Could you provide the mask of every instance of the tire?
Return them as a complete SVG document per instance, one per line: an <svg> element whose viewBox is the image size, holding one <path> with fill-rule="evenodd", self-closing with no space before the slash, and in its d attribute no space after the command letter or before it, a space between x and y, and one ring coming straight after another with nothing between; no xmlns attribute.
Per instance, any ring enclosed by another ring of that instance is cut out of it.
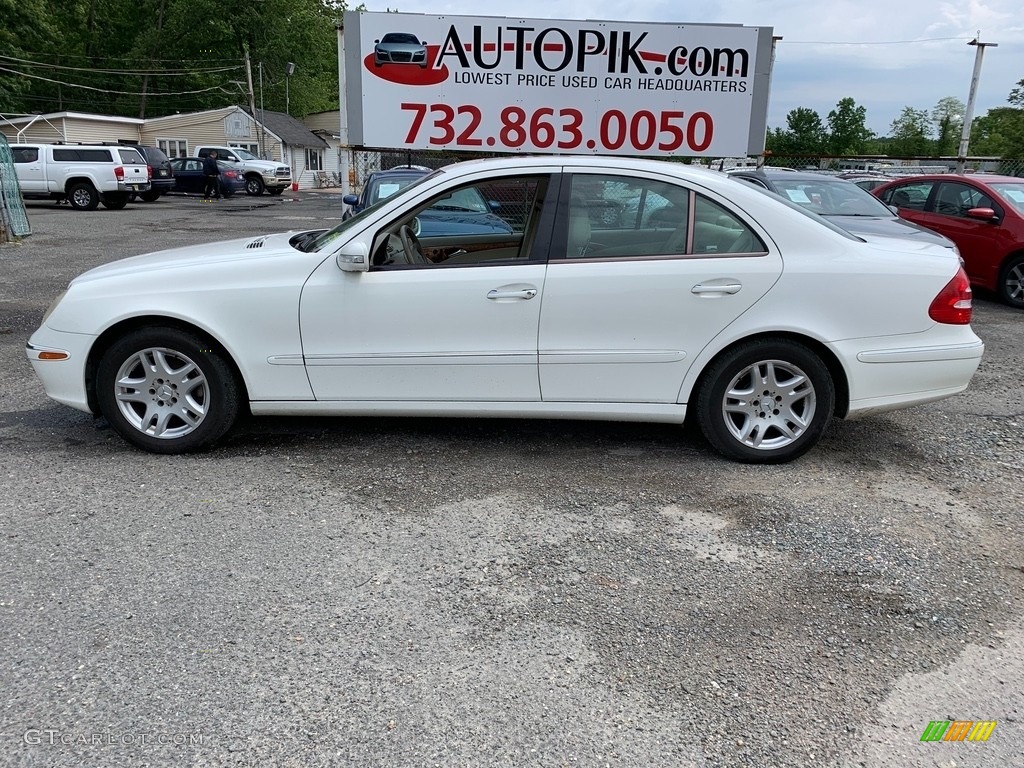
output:
<svg viewBox="0 0 1024 768"><path fill-rule="evenodd" d="M999 298L1004 303L1015 308L1024 309L1024 253L1009 258L1000 272L998 291Z"/></svg>
<svg viewBox="0 0 1024 768"><path fill-rule="evenodd" d="M246 177L246 193L252 196L261 196L265 188L263 180L257 175L251 175Z"/></svg>
<svg viewBox="0 0 1024 768"><path fill-rule="evenodd" d="M155 202L161 197L162 193L158 191L150 191L139 193L139 195L143 201L148 202Z"/></svg>
<svg viewBox="0 0 1024 768"><path fill-rule="evenodd" d="M280 195L284 192L284 188L268 188L267 190L271 195L276 196Z"/></svg>
<svg viewBox="0 0 1024 768"><path fill-rule="evenodd" d="M818 442L832 416L835 402L835 388L828 368L817 355L804 345L790 340L778 339L754 341L733 348L712 363L702 378L696 402L698 420L702 431L709 443L724 456L741 462L771 464L790 461L802 455Z"/></svg>
<svg viewBox="0 0 1024 768"><path fill-rule="evenodd" d="M231 427L239 414L241 391L231 365L209 342L196 334L171 328L147 327L130 332L106 350L99 362L96 380L99 409L115 431L135 446L154 453L173 454L194 451L220 439Z"/></svg>
<svg viewBox="0 0 1024 768"><path fill-rule="evenodd" d="M101 201L105 208L112 210L120 210L126 207L129 201L130 195L127 193L106 193L101 196Z"/></svg>
<svg viewBox="0 0 1024 768"><path fill-rule="evenodd" d="M97 190L90 184L86 182L74 184L67 188L66 193L66 197L71 207L77 210L86 210L90 211L94 210L98 207L100 200Z"/></svg>

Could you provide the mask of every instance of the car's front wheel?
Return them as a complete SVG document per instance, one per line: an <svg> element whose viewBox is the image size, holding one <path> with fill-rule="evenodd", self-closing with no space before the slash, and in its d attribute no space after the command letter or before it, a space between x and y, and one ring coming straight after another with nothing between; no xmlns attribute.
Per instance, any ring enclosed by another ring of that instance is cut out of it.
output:
<svg viewBox="0 0 1024 768"><path fill-rule="evenodd" d="M98 362L96 384L100 410L117 433L136 446L155 453L170 454L196 450L222 437L230 428L238 415L241 395L232 367L210 342L192 333L173 328L147 327L130 332L109 347Z"/></svg>
<svg viewBox="0 0 1024 768"><path fill-rule="evenodd" d="M284 188L269 188L267 191L274 196L283 194Z"/></svg>
<svg viewBox="0 0 1024 768"><path fill-rule="evenodd" d="M1024 255L1019 255L1010 258L1001 270L998 288L999 297L1006 304L1014 307L1024 309Z"/></svg>
<svg viewBox="0 0 1024 768"><path fill-rule="evenodd" d="M246 190L247 194L254 196L262 195L265 187L263 180L257 175L254 174L246 177Z"/></svg>
<svg viewBox="0 0 1024 768"><path fill-rule="evenodd" d="M779 463L792 460L802 455L819 441L832 415L835 399L835 388L828 368L814 352L802 344L786 339L752 341L733 348L713 363L703 377L697 397L697 415L702 431L714 448L727 457L747 463Z"/></svg>

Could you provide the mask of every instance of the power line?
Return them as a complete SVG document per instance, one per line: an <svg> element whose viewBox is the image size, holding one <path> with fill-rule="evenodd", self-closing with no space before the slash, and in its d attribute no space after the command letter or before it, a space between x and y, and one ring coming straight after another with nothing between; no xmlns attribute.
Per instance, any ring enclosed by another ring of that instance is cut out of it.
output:
<svg viewBox="0 0 1024 768"><path fill-rule="evenodd" d="M889 41L863 41L859 42L843 41L794 41L782 39L779 44L794 45L837 45L854 46L877 45L903 45L921 43L945 41L967 41L968 37L944 37L942 38L932 38L911 40Z"/></svg>
<svg viewBox="0 0 1024 768"><path fill-rule="evenodd" d="M0 60L46 69L75 71L76 72L93 72L107 74L115 74L135 76L151 75L170 76L187 76L197 74L215 73L238 70L242 68L242 64L236 64L235 66L188 70L122 70L65 66L40 62L8 56L0 55Z"/></svg>
<svg viewBox="0 0 1024 768"><path fill-rule="evenodd" d="M77 88L113 95L141 96L154 97L189 95L209 92L219 90L225 93L231 93L230 90L218 85L196 90L172 92L161 92L123 91L101 88L56 80L36 75L27 74L0 66L0 72L5 72L16 75L68 87Z"/></svg>

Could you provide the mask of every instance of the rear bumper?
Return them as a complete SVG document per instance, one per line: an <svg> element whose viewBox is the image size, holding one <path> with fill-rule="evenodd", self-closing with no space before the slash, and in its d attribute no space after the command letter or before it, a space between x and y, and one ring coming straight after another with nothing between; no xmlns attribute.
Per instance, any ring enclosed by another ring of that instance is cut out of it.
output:
<svg viewBox="0 0 1024 768"><path fill-rule="evenodd" d="M948 339L948 343L863 349L863 340L835 343L832 347L847 366L850 385L849 408L845 418L854 419L878 413L939 400L964 391L968 386L980 363L985 345L967 326L954 333L960 339ZM939 333L949 334L945 329Z"/></svg>

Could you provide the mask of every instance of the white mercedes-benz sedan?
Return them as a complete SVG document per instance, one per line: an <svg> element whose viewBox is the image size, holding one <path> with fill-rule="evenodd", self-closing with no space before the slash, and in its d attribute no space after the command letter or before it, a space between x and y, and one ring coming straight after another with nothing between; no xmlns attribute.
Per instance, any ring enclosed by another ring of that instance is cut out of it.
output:
<svg viewBox="0 0 1024 768"><path fill-rule="evenodd" d="M859 417L945 398L967 388L984 348L971 329L972 293L955 250L927 242L852 235L803 209L721 175L673 162L614 158L533 156L460 163L438 170L330 230L275 234L153 253L108 264L80 275L50 308L26 351L49 396L72 407L103 416L123 438L151 452L192 451L223 437L244 408L255 414L522 417L684 422L689 415L719 452L738 461L774 463L798 458L818 441L831 417ZM465 189L508 223L510 232L458 224ZM419 213L448 211L445 234L419 238Z"/></svg>

